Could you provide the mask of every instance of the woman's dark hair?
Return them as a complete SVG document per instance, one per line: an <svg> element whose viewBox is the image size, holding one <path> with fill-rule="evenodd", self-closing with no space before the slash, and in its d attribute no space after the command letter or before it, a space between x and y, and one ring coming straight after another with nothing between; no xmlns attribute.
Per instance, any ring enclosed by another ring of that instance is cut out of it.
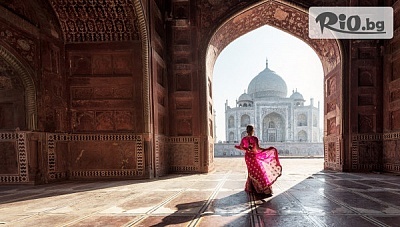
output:
<svg viewBox="0 0 400 227"><path fill-rule="evenodd" d="M252 134L254 130L254 129L253 125L247 125L246 130L246 131L248 134Z"/></svg>

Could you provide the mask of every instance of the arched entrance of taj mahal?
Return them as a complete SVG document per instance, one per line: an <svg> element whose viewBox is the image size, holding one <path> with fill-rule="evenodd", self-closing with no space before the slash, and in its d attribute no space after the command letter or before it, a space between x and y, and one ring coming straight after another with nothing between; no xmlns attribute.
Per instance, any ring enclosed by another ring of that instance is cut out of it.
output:
<svg viewBox="0 0 400 227"><path fill-rule="evenodd" d="M319 57L323 66L324 74L324 104L328 103L331 107L325 110L324 117L324 125L325 129L324 136L325 157L324 164L326 169L339 170L343 170L342 153L343 147L341 147L343 134L341 127L343 125L342 112L342 96L342 75L343 71L341 47L341 43L337 40L313 40L308 37L308 14L306 10L287 3L269 1L252 6L231 17L219 27L212 36L209 44L206 59L206 79L211 82L213 77L212 73L214 64L220 52L231 42L237 38L253 30L265 25L269 25L282 30L302 40L312 47ZM275 139L268 138L269 134L264 132L262 140L275 142ZM208 109L212 108L212 97L207 98ZM208 116L210 121L212 116Z"/></svg>

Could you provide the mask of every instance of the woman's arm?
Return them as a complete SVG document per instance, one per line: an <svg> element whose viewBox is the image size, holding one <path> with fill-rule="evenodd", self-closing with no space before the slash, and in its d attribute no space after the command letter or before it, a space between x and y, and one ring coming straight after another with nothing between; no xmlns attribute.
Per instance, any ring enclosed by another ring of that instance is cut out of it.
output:
<svg viewBox="0 0 400 227"><path fill-rule="evenodd" d="M248 141L245 141L245 138L242 138L240 145L235 145L234 147L237 149L247 152L252 152L252 147L249 143L248 145Z"/></svg>
<svg viewBox="0 0 400 227"><path fill-rule="evenodd" d="M240 145L235 145L234 147L237 149L242 150L246 150Z"/></svg>
<svg viewBox="0 0 400 227"><path fill-rule="evenodd" d="M242 139L239 145L237 145L233 146L237 149L242 150L246 150L243 145L243 139Z"/></svg>

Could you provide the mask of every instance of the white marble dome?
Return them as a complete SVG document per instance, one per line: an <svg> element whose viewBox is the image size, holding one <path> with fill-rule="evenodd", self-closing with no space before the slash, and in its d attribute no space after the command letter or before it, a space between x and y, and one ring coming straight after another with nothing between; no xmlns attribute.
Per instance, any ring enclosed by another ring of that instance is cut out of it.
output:
<svg viewBox="0 0 400 227"><path fill-rule="evenodd" d="M265 69L259 73L256 77L252 79L248 86L248 94L255 98L255 99L259 98L270 97L276 97L287 98L287 86L284 80L277 74L273 71L268 68L268 62Z"/></svg>

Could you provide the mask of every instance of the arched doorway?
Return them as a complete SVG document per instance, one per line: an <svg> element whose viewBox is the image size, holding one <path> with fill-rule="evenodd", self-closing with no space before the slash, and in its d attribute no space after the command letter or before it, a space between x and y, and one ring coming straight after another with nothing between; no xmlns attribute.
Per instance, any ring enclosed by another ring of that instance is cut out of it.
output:
<svg viewBox="0 0 400 227"><path fill-rule="evenodd" d="M312 48L320 58L323 67L324 75L324 124L325 128L324 137L324 165L326 169L343 170L342 162L344 157L342 143L342 110L342 57L340 43L336 40L316 40L308 38L308 14L305 10L291 4L280 1L269 1L255 4L234 15L221 24L211 36L209 40L206 53L204 53L205 71L205 75L202 79L206 81L212 81L212 73L214 64L219 54L228 44L237 38L255 29L265 25L269 25L282 30L302 40ZM212 105L212 97L204 97L205 102L204 106ZM207 118L206 123L210 118L210 116L202 116ZM207 91L202 93L207 95Z"/></svg>
<svg viewBox="0 0 400 227"><path fill-rule="evenodd" d="M3 46L0 43L0 92L1 96L0 103L0 130L35 130L37 125L36 120L37 113L36 94L35 86L32 79L31 70L27 69L16 57Z"/></svg>
<svg viewBox="0 0 400 227"><path fill-rule="evenodd" d="M279 114L275 112L271 113L270 113L265 116L264 117L262 123L262 141L267 142L275 142L284 141L286 140L285 135L285 122L283 117Z"/></svg>

